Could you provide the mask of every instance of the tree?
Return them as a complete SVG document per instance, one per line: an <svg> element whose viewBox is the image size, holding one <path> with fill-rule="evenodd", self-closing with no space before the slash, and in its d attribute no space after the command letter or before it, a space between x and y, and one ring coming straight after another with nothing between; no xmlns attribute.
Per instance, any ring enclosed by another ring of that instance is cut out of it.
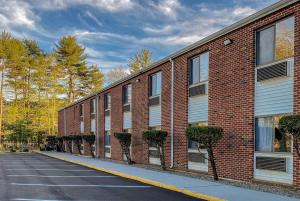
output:
<svg viewBox="0 0 300 201"><path fill-rule="evenodd" d="M103 73L97 65L93 65L88 68L88 73L85 85L86 89L90 95L90 93L94 93L101 90L103 88L104 82L104 75Z"/></svg>
<svg viewBox="0 0 300 201"><path fill-rule="evenodd" d="M4 31L1 35L0 38L0 71L1 75L0 90L0 143L2 142L3 134L2 123L3 125L3 100L5 95L4 94L4 90L5 78L6 70L7 56L7 52L10 40L11 40L11 35L8 33Z"/></svg>
<svg viewBox="0 0 300 201"><path fill-rule="evenodd" d="M95 157L94 152L92 148L92 147L95 142L95 136L94 134L90 134L88 135L83 135L82 137L89 145L91 154L94 159Z"/></svg>
<svg viewBox="0 0 300 201"><path fill-rule="evenodd" d="M83 85L84 81L87 77L86 56L84 53L85 48L78 44L75 36L65 36L62 37L54 50L57 64L63 68L64 76L66 80L67 87L67 91L68 103L72 102L79 97L87 94L83 89Z"/></svg>
<svg viewBox="0 0 300 201"><path fill-rule="evenodd" d="M132 164L133 163L131 159L130 151L131 139L131 134L129 133L124 132L120 133L114 133L115 138L118 139L119 142L121 146L122 150L122 154L125 154L127 161L128 164Z"/></svg>
<svg viewBox="0 0 300 201"><path fill-rule="evenodd" d="M152 58L151 60L152 54L149 49L142 49L142 50L138 52L128 61L128 65L130 68L130 72L132 73L136 73L140 71L145 68L147 68L152 62Z"/></svg>
<svg viewBox="0 0 300 201"><path fill-rule="evenodd" d="M222 138L223 134L223 130L221 127L213 126L191 126L193 127L189 127L186 129L186 133L189 139L198 143L198 149L200 153L200 146L202 146L207 150L208 154L208 160L210 161L213 172L213 174L214 180L218 180L218 176L217 171L215 159L213 151L213 148L220 139Z"/></svg>
<svg viewBox="0 0 300 201"><path fill-rule="evenodd" d="M8 131L9 129L10 133L7 137L7 140L13 142L17 144L21 143L22 144L26 144L32 139L33 133L32 129L30 127L31 122L22 120L19 120L12 124L6 125Z"/></svg>
<svg viewBox="0 0 300 201"><path fill-rule="evenodd" d="M110 70L106 75L106 80L107 78L106 82L109 84L113 83L129 75L126 69L121 66L119 67L117 67Z"/></svg>
<svg viewBox="0 0 300 201"><path fill-rule="evenodd" d="M143 138L149 146L154 146L158 148L160 157L161 166L163 170L166 170L165 159L165 153L164 144L166 140L167 134L167 132L166 131L158 130L147 130L143 132Z"/></svg>
<svg viewBox="0 0 300 201"><path fill-rule="evenodd" d="M299 145L300 139L300 115L289 115L287 116L283 116L279 121L279 129L286 135L292 135L293 137L293 144L297 154L300 159L300 149Z"/></svg>

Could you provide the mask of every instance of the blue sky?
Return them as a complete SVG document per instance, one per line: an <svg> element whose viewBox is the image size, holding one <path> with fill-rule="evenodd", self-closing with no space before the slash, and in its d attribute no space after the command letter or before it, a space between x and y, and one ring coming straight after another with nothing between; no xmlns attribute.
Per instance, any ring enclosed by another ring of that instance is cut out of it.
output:
<svg viewBox="0 0 300 201"><path fill-rule="evenodd" d="M41 47L47 52L51 51L59 39L64 35L76 35L80 44L85 46L89 64L97 64L105 72L114 67L123 66L127 67L127 61L135 52L143 48L147 48L151 50L153 59L157 60L190 44L239 20L248 16L261 9L279 0L181 0L157 0L153 1L147 0L38 0L0 0L0 29L8 31L20 38L28 38L37 40Z"/></svg>

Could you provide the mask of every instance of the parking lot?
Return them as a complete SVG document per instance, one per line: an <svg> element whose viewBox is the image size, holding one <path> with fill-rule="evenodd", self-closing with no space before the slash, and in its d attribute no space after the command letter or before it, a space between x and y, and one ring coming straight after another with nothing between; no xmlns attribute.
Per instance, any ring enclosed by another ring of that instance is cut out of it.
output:
<svg viewBox="0 0 300 201"><path fill-rule="evenodd" d="M200 200L195 198L187 196L183 194L131 180L109 174L52 158L35 153L28 154L0 154L0 200L3 201L15 200L20 201L58 201L73 200L90 201L94 200L113 201L129 200L146 201L168 200L172 201L191 200Z"/></svg>

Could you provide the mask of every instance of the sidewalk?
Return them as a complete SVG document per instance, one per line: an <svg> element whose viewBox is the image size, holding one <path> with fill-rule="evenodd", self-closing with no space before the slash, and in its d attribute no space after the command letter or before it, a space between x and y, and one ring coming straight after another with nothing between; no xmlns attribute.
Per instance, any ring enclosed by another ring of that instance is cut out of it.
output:
<svg viewBox="0 0 300 201"><path fill-rule="evenodd" d="M300 201L300 199L292 198L269 193L252 190L247 189L210 181L187 177L173 174L165 172L161 172L147 169L139 167L131 166L108 161L104 161L100 159L94 159L92 158L73 155L66 153L44 152L42 153L49 156L58 158L78 163L83 163L87 165L118 172L129 175L135 176L153 181L175 186L181 189L189 190L191 191L209 196L227 200L232 201Z"/></svg>

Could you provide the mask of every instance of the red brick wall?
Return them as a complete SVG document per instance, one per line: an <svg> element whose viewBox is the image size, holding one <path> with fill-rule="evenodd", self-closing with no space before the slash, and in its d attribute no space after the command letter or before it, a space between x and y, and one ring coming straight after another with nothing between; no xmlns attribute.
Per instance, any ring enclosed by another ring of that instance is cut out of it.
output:
<svg viewBox="0 0 300 201"><path fill-rule="evenodd" d="M184 131L188 125L187 113L188 109L188 59L193 56L206 51L210 51L209 76L209 124L214 124L223 127L225 133L223 138L218 144L215 149L218 171L220 177L246 181L250 181L253 177L254 137L254 120L255 50L255 31L260 28L292 14L296 16L295 37L295 62L294 109L295 113L300 113L300 82L299 78L300 52L300 3L291 6L248 25L186 53L173 59L175 63L174 70L175 79L174 86L174 168L187 170L187 139ZM122 131L123 114L122 107L122 86L131 83L132 87L132 127L133 131L132 138L132 159L138 163L148 163L148 148L142 139L142 131L148 128L148 76L158 71L162 70L162 129L170 132L171 98L171 63L167 62L104 92L99 95L99 151L100 157L104 157L104 93L111 92L112 103L111 118L112 159L123 160L119 143L113 136L113 133ZM75 120L73 120L73 106L66 109L67 117L67 134L79 133L79 107L75 108ZM294 170L294 184L300 187L300 161L295 155ZM89 99L85 105L85 132L89 133L90 126L89 117ZM166 155L167 165L170 165L170 134L166 144ZM59 112L59 133L63 133L62 119L63 112ZM227 46L222 43L227 39L231 39L233 43Z"/></svg>
<svg viewBox="0 0 300 201"><path fill-rule="evenodd" d="M299 74L300 66L300 3L298 3L298 5L294 7L296 11L294 15L295 15L295 53L294 64L295 68L294 73L294 112L298 114L300 114L300 77L299 79L300 73ZM294 185L298 187L300 190L300 160L296 154L294 149Z"/></svg>

